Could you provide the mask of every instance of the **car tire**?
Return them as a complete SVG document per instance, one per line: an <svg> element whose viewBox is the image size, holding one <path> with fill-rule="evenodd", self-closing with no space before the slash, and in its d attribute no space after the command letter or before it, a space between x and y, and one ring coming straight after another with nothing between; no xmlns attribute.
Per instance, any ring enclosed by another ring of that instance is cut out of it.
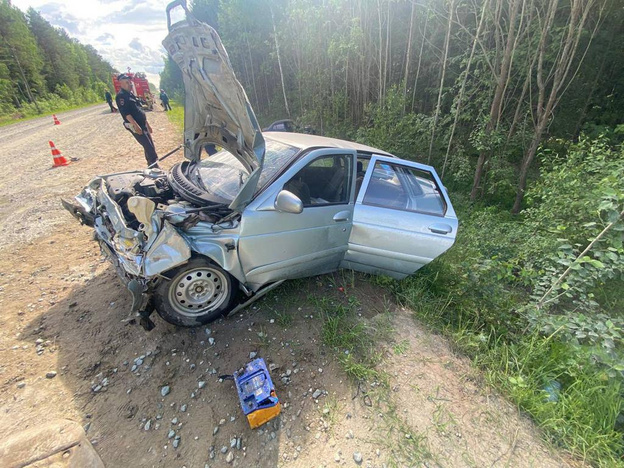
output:
<svg viewBox="0 0 624 468"><path fill-rule="evenodd" d="M227 314L231 310L236 292L237 281L228 273L215 263L205 258L193 258L187 263L166 273L169 280L161 279L153 294L155 308L161 317L168 322L175 325L186 327L200 326L213 321Z"/></svg>

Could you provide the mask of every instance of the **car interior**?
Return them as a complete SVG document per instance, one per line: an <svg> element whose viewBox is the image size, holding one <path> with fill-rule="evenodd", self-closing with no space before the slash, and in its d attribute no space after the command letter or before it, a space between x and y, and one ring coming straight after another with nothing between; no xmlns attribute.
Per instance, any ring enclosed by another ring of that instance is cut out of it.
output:
<svg viewBox="0 0 624 468"><path fill-rule="evenodd" d="M291 180L284 185L284 189L289 191L296 195L302 200L304 207L316 205L339 203L347 203L349 196L350 157L342 155L320 157L299 171Z"/></svg>

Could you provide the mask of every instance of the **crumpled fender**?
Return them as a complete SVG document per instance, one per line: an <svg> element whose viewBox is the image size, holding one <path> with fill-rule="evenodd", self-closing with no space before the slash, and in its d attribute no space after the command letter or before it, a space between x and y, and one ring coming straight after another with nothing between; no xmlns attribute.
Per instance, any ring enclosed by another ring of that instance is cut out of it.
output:
<svg viewBox="0 0 624 468"><path fill-rule="evenodd" d="M191 249L186 241L168 221L164 220L162 229L147 252L144 259L143 266L143 270L146 277L150 277L158 274L182 264L186 262L191 256Z"/></svg>

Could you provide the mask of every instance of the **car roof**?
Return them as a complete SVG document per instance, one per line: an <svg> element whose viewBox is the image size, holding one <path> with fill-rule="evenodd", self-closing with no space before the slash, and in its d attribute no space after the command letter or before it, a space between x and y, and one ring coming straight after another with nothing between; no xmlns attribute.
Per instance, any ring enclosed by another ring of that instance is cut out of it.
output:
<svg viewBox="0 0 624 468"><path fill-rule="evenodd" d="M381 155L394 156L389 153L366 145L339 139L314 135L290 132L271 132L263 134L266 139L276 141L280 143L303 149L314 147L318 147L337 148L368 152Z"/></svg>

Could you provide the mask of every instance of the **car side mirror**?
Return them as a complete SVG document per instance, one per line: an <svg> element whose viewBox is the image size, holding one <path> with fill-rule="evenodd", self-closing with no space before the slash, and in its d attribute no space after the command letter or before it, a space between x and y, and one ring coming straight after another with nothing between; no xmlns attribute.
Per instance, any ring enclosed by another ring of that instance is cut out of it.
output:
<svg viewBox="0 0 624 468"><path fill-rule="evenodd" d="M303 203L301 199L291 192L287 190L281 190L278 194L275 201L274 206L278 211L283 212L295 214L300 214L303 210Z"/></svg>

